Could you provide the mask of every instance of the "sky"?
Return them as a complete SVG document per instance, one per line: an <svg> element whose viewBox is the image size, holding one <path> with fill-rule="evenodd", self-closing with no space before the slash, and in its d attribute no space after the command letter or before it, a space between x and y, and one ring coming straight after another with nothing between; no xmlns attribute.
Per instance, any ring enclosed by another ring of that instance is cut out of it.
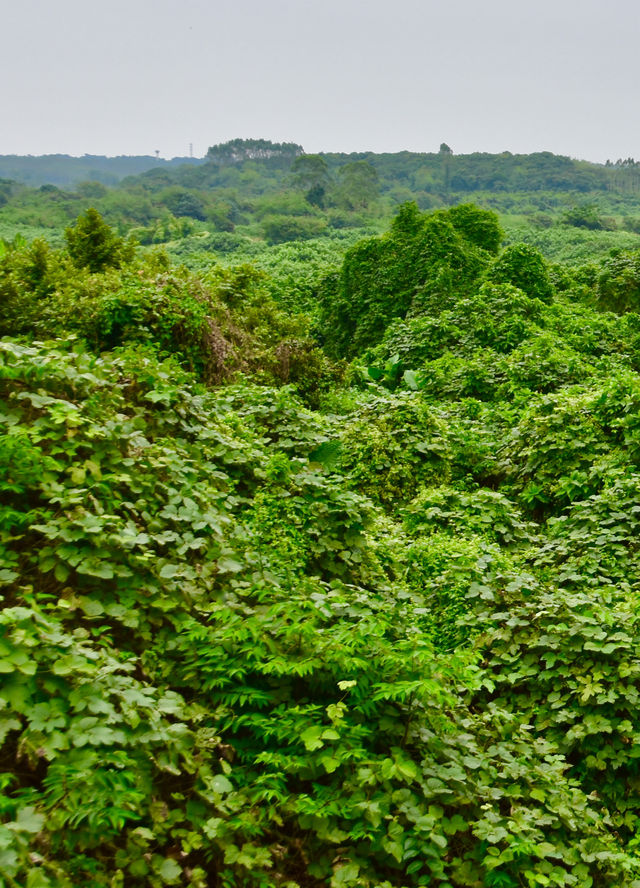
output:
<svg viewBox="0 0 640 888"><path fill-rule="evenodd" d="M259 138L300 143L306 151L436 151L444 141L459 155L475 151L525 153L544 150L599 162L640 155L640 118L638 114L640 3L634 0L358 0L55 0L1 0L3 39L0 68L4 96L0 129L0 154L154 154L166 157L205 154L209 146L235 138Z"/></svg>

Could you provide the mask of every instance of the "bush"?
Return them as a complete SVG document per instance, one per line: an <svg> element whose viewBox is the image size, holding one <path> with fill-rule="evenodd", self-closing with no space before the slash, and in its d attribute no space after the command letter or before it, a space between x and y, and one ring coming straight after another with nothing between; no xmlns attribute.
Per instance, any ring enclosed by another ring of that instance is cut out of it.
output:
<svg viewBox="0 0 640 888"><path fill-rule="evenodd" d="M530 297L539 299L544 302L551 302L553 292L547 267L544 259L538 250L524 243L508 245L487 272L487 280L496 283L509 283L520 289Z"/></svg>
<svg viewBox="0 0 640 888"><path fill-rule="evenodd" d="M411 499L420 485L434 483L437 479L441 481L448 477L448 446L445 427L435 411L426 404L418 393L402 393L369 397L340 435L342 445L340 465L362 492L389 508L393 508Z"/></svg>
<svg viewBox="0 0 640 888"><path fill-rule="evenodd" d="M74 226L70 226L65 229L65 237L69 253L74 264L79 268L87 268L91 273L100 272L109 267L117 268L133 259L134 245L131 241L127 242L116 236L112 230L103 220L100 214L92 207L87 210L85 214L78 217Z"/></svg>
<svg viewBox="0 0 640 888"><path fill-rule="evenodd" d="M619 313L631 311L638 311L640 307L640 252L616 252L602 263L602 269L598 278L596 291L598 304L601 308Z"/></svg>
<svg viewBox="0 0 640 888"><path fill-rule="evenodd" d="M538 392L551 392L564 386L581 382L594 373L595 365L589 362L581 355L568 346L558 342L556 337L546 332L541 332L521 343L509 356L506 366L506 372L515 389L521 387Z"/></svg>
<svg viewBox="0 0 640 888"><path fill-rule="evenodd" d="M483 401L494 401L502 396L506 379L504 358L492 349L478 349L469 357L445 353L440 357L426 363L416 375L416 384L421 391L435 399L455 399L476 398Z"/></svg>
<svg viewBox="0 0 640 888"><path fill-rule="evenodd" d="M465 239L492 254L497 254L504 236L496 214L488 210L483 209L472 204L460 204L449 209L448 215L455 228L462 233Z"/></svg>
<svg viewBox="0 0 640 888"><path fill-rule="evenodd" d="M264 218L262 225L265 236L270 244L277 244L291 241L312 239L319 236L325 232L327 227L325 220L320 218L301 216L289 216L271 215Z"/></svg>
<svg viewBox="0 0 640 888"><path fill-rule="evenodd" d="M600 230L604 228L603 221L600 217L598 207L592 204L575 206L562 212L561 220L565 225L592 230Z"/></svg>
<svg viewBox="0 0 640 888"><path fill-rule="evenodd" d="M405 579L408 591L413 597L416 605L425 611L425 627L432 639L435 649L442 652L451 652L472 642L475 632L473 625L473 615L475 604L468 594L472 586L482 583L486 563L496 558L505 563L505 556L500 557L499 549L478 538L457 538L449 534L434 531L429 535L415 540L407 548L404 560L406 568Z"/></svg>
<svg viewBox="0 0 640 888"><path fill-rule="evenodd" d="M462 537L478 537L507 546L531 541L531 528L523 518L518 506L498 491L487 489L465 491L443 485L422 490L403 512L404 523L413 536L446 532L455 538Z"/></svg>
<svg viewBox="0 0 640 888"><path fill-rule="evenodd" d="M607 470L621 458L612 447L613 442L606 424L597 409L599 394L598 390L576 386L563 389L556 394L540 396L532 401L506 443L503 455L507 462L510 479L522 502L539 514L552 514L568 504L592 495L600 489Z"/></svg>
<svg viewBox="0 0 640 888"><path fill-rule="evenodd" d="M542 307L537 299L533 299L518 288L508 283L496 284L484 283L473 296L460 299L452 310L452 319L463 332L463 342L466 348L491 348L502 353L508 353L538 328L543 322Z"/></svg>

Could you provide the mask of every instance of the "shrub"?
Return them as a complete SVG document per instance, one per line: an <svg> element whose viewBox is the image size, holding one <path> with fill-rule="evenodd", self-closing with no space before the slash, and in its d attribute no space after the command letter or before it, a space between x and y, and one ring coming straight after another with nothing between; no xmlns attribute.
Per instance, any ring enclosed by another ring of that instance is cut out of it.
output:
<svg viewBox="0 0 640 888"><path fill-rule="evenodd" d="M530 297L539 299L544 302L551 302L553 292L546 263L539 251L524 243L508 245L487 272L487 279L495 283L509 283L520 289Z"/></svg>
<svg viewBox="0 0 640 888"><path fill-rule="evenodd" d="M87 268L91 273L100 272L109 267L118 268L133 258L134 248L133 241L126 242L121 238L117 237L112 230L103 220L98 211L91 207L84 214L78 217L74 226L70 226L65 229L65 237L69 253L74 264L79 268Z"/></svg>
<svg viewBox="0 0 640 888"><path fill-rule="evenodd" d="M448 474L448 447L445 427L435 410L426 404L418 393L401 392L394 395L378 395L367 399L341 434L342 447L340 464L361 491L389 508L395 507L412 498L420 485L446 479Z"/></svg>
<svg viewBox="0 0 640 888"><path fill-rule="evenodd" d="M631 311L638 311L640 307L640 252L617 252L602 263L602 269L598 278L596 291L598 304L601 308L619 313Z"/></svg>
<svg viewBox="0 0 640 888"><path fill-rule="evenodd" d="M455 228L462 233L465 239L492 254L497 254L505 234L500 227L497 215L489 210L483 209L472 204L460 204L449 209L448 215Z"/></svg>
<svg viewBox="0 0 640 888"><path fill-rule="evenodd" d="M326 222L320 218L301 216L270 215L264 218L262 225L266 239L271 244L277 244L291 241L312 239L321 235L326 229Z"/></svg>

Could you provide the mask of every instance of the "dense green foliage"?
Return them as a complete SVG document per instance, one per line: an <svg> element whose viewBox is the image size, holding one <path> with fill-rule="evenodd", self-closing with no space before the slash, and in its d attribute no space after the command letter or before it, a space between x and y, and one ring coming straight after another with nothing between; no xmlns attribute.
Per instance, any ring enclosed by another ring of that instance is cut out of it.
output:
<svg viewBox="0 0 640 888"><path fill-rule="evenodd" d="M630 158L601 166L544 152L530 155L490 154L455 155L446 145L438 153L358 154L305 155L300 145L257 139L236 139L210 148L205 158L176 158L168 163L152 157L132 158L0 157L0 236L41 236L43 229L48 239L59 246L63 229L90 206L94 206L121 237L133 234L142 245L173 243L200 236L209 240L209 248L222 253L249 240L275 244L324 237L338 231L368 227L376 233L385 228L400 204L414 200L422 210L468 205L470 200L499 212L509 239L541 248L547 259L588 259L612 249L635 246L640 228L637 199L640 182L640 166ZM485 235L476 215L474 235L469 228L464 236L484 248L494 252L500 245ZM458 216L458 230L465 228L462 216ZM221 233L237 236L218 240Z"/></svg>
<svg viewBox="0 0 640 888"><path fill-rule="evenodd" d="M104 221L96 209L91 206L84 215L80 216L74 226L69 226L65 231L65 237L69 254L74 265L79 268L86 268L91 272L99 272L110 267L117 268L133 257L134 243L125 244L122 238L118 238Z"/></svg>
<svg viewBox="0 0 640 888"><path fill-rule="evenodd" d="M339 276L328 280L323 295L324 309L321 321L329 351L338 355L345 354L351 357L379 341L392 319L443 308L477 280L488 265L491 257L481 244L495 251L502 235L495 215L468 206L429 214L421 214L414 202L401 208L390 231L381 237L360 242L347 252Z"/></svg>
<svg viewBox="0 0 640 888"><path fill-rule="evenodd" d="M91 209L69 226L64 247L12 237L0 246L0 883L31 888L162 888L165 884L202 888L540 888L638 888L640 881L639 709L640 467L640 259L634 250L561 266L518 238L505 245L497 215L467 203L427 213L405 202L387 233L264 246L236 232L186 238L172 249L186 264L176 266L166 252L137 250ZM296 155L291 210L305 202L315 219L335 198L332 164ZM262 159L278 170L298 147L257 142L239 148L278 153ZM353 188L381 187L367 168L355 166L338 181ZM218 165L236 175L256 160L230 156ZM442 151L451 183L463 168ZM216 240L225 263L213 262L208 238Z"/></svg>

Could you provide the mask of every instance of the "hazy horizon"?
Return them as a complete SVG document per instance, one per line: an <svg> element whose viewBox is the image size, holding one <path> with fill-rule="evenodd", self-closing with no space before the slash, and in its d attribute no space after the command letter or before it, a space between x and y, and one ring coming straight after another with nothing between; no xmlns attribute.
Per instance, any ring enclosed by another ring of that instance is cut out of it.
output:
<svg viewBox="0 0 640 888"><path fill-rule="evenodd" d="M432 0L323 0L274 0L270 5L251 0L183 0L114 0L107 6L88 6L78 0L25 0L7 9L4 16L6 40L0 65L6 89L0 155L152 155L158 150L163 158L189 156L202 157L210 145L236 138L263 138L301 143L307 152L434 152L445 141L457 155L476 152L524 154L545 151L600 163L640 154L640 125L633 114L640 10L628 0L611 0L606 9L596 0L540 0L534 7L501 0L453 0L445 6Z"/></svg>
<svg viewBox="0 0 640 888"><path fill-rule="evenodd" d="M104 157L108 159L143 157L154 157L154 153L137 154L122 152L111 154L89 152L82 154L67 152L52 151L42 154L18 154L14 153L6 154L0 154L0 157L38 158L49 157L67 157L78 159L96 157ZM358 154L370 152L376 154L392 154L406 152L410 149L400 149L391 152L379 151L372 149L357 149L350 151L325 151L321 149L315 152L308 151L305 147L301 146L306 154L316 153L323 154ZM523 151L515 152L503 151L487 152L479 151L452 152L458 156L464 156L483 153L492 155L509 154L522 156L537 153L544 153L548 149L538 149L534 151L528 152ZM204 154L198 155L181 154L169 156L159 155L159 160L168 161L183 159L203 160L206 154L206 150ZM561 155L557 152L548 152L558 156L566 156L573 160L603 165L607 161L593 160L587 157L580 157L568 155ZM439 146L430 149L409 151L413 153L437 154ZM259 135L238 137L239 138L263 138ZM620 159L626 160L622 158L607 158L613 162ZM273 139L274 142L283 140Z"/></svg>

